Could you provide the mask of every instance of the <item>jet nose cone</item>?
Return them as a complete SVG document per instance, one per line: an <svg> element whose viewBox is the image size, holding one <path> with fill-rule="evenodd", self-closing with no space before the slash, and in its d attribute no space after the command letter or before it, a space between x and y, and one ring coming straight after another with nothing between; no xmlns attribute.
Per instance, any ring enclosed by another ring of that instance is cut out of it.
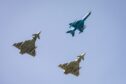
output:
<svg viewBox="0 0 126 84"><path fill-rule="evenodd" d="M91 11L88 13L91 14Z"/></svg>
<svg viewBox="0 0 126 84"><path fill-rule="evenodd" d="M80 56L85 56L86 53L81 53Z"/></svg>
<svg viewBox="0 0 126 84"><path fill-rule="evenodd" d="M37 33L39 34L38 35L42 34L41 33L41 31Z"/></svg>
<svg viewBox="0 0 126 84"><path fill-rule="evenodd" d="M86 53L81 53L80 56L81 59L84 60L84 57Z"/></svg>
<svg viewBox="0 0 126 84"><path fill-rule="evenodd" d="M40 38L41 31L39 32L38 32L37 36L39 40Z"/></svg>

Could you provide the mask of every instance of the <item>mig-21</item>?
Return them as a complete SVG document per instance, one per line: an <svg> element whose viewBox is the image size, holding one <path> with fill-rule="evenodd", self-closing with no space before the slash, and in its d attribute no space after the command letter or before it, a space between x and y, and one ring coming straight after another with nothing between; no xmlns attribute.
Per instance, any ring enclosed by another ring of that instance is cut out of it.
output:
<svg viewBox="0 0 126 84"><path fill-rule="evenodd" d="M39 36L41 32L40 32L36 34L34 34L32 35L32 39L30 40L26 40L21 42L15 43L12 45L14 46L19 49L20 49L20 54L28 53L30 55L34 57L36 55L36 51L35 50L37 47L35 45L36 40L41 38L39 37L41 36Z"/></svg>
<svg viewBox="0 0 126 84"><path fill-rule="evenodd" d="M78 30L79 30L79 33L82 33L85 28L85 22L87 18L91 15L91 12L90 12L87 14L80 20L75 21L71 23L69 23L69 26L70 30L69 30L65 33L70 33L73 37L75 35L75 31Z"/></svg>
<svg viewBox="0 0 126 84"><path fill-rule="evenodd" d="M79 66L82 59L83 61L84 59L84 57L86 53L84 53L80 54L78 57L77 55L77 59L68 63L60 64L59 67L63 69L64 73L65 74L69 74L70 73L76 76L79 76L79 69L82 67Z"/></svg>

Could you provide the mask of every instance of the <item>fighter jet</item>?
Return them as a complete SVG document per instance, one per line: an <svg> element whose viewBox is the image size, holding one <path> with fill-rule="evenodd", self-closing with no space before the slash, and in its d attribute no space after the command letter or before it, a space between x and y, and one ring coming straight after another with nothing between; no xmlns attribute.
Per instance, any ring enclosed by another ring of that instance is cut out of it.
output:
<svg viewBox="0 0 126 84"><path fill-rule="evenodd" d="M41 32L40 32L36 34L34 34L32 35L32 39L30 40L26 40L21 42L15 43L12 45L14 46L19 49L20 49L20 54L28 53L30 55L34 57L35 57L36 53L35 49L37 48L35 45L35 43L38 37L39 40L40 38L40 36L39 36Z"/></svg>
<svg viewBox="0 0 126 84"><path fill-rule="evenodd" d="M85 28L85 25L84 24L86 20L91 14L91 12L90 12L87 14L80 20L75 21L69 24L70 31L69 29L66 33L70 33L73 37L75 35L75 31L78 30L79 30L79 33L82 33ZM71 29L71 27L72 27L72 28Z"/></svg>
<svg viewBox="0 0 126 84"><path fill-rule="evenodd" d="M77 55L77 59L68 63L60 64L59 67L63 69L64 73L65 74L69 74L70 73L76 76L79 76L79 70L81 67L79 65L82 59L83 61L84 59L84 57L86 53L84 53L80 54L78 57Z"/></svg>

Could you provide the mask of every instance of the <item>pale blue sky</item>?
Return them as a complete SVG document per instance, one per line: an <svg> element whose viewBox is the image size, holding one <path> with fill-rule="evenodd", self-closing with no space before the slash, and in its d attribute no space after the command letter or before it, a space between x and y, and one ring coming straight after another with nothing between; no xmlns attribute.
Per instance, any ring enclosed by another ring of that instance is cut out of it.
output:
<svg viewBox="0 0 126 84"><path fill-rule="evenodd" d="M126 6L126 0L61 0L4 0L0 0L0 29L1 27L0 36L1 40L0 43L1 47L0 48L1 52L0 61L0 84L60 84L126 84L126 42L126 10L125 12ZM37 53L36 57L34 58L27 54L21 55L19 54L19 50L12 46L13 43L31 39L33 33L39 32L40 30L42 31L40 40L37 40L36 45L39 47L36 49ZM80 76L76 77L72 75L64 75L62 71L58 66L61 62L62 63L68 62L75 59L81 52L86 52L85 61L82 61L81 64ZM64 33L68 30L69 25L68 24L83 17L88 11L92 11L91 16L87 19L86 24L86 28L82 34L76 34L74 38L69 34Z"/></svg>

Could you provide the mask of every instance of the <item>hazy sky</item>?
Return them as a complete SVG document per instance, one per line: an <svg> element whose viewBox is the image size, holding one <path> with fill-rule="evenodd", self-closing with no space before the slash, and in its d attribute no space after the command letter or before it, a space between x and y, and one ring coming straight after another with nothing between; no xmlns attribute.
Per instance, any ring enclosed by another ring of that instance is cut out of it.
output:
<svg viewBox="0 0 126 84"><path fill-rule="evenodd" d="M0 0L0 39L1 37L0 46L1 53L0 58L0 84L126 84L126 24L126 0L61 0L4 0ZM37 40L36 45L37 47L36 52L37 54L35 58L27 54L23 55L19 54L19 50L12 46L13 43L31 39L33 34L40 31L42 31L40 40ZM77 55L83 52L86 52L85 61L81 62L80 76L76 77L70 74L68 75L64 75L63 71L57 66L61 63L65 63L75 59ZM83 17L88 11L92 11L91 15L86 21L86 28L83 33L80 34L76 33L74 38L69 34L65 34L69 26L68 24Z"/></svg>

